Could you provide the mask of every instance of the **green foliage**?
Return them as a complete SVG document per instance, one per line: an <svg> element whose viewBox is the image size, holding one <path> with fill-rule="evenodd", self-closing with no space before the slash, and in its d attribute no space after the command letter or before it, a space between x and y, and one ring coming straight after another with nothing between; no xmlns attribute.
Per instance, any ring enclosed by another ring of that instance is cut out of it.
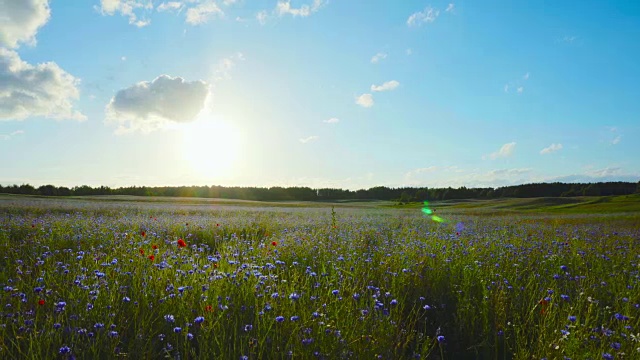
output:
<svg viewBox="0 0 640 360"><path fill-rule="evenodd" d="M75 358L178 358L182 359L297 358L409 359L419 355L424 359L523 359L602 358L604 352L631 359L638 353L640 287L637 256L640 216L547 215L528 212L509 214L457 214L443 205L449 224L434 223L417 210L358 208L331 208L331 227L326 219L329 208L257 208L176 203L61 200L0 198L0 358L70 358L59 354L61 346L69 346ZM556 201L548 206L575 205ZM187 247L177 247L178 239L185 240ZM166 321L165 315L173 315L174 322Z"/></svg>

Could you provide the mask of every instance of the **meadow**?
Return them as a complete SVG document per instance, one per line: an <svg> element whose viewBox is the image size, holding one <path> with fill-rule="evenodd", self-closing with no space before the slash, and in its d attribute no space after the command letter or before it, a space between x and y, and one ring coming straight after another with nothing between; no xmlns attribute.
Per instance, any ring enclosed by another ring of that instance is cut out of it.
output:
<svg viewBox="0 0 640 360"><path fill-rule="evenodd" d="M226 201L139 201L134 198L88 198L58 199L0 195L0 359L104 359L121 357L135 359L418 359L640 359L640 212L615 210L617 202L605 212L601 202L588 202L584 211L571 211L575 204L528 204L519 208L499 203L436 204L438 214L445 222L435 222L416 206L398 207L381 204L278 204Z"/></svg>

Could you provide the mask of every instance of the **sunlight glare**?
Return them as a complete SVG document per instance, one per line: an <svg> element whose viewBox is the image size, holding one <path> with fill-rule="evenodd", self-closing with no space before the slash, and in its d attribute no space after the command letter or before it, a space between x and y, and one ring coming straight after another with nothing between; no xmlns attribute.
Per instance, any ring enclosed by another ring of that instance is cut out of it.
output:
<svg viewBox="0 0 640 360"><path fill-rule="evenodd" d="M230 177L234 170L241 149L239 132L235 128L224 122L219 120L208 120L200 119L197 122L186 124L183 130L183 144L182 148L184 158L194 173L207 179L216 178L223 178Z"/></svg>

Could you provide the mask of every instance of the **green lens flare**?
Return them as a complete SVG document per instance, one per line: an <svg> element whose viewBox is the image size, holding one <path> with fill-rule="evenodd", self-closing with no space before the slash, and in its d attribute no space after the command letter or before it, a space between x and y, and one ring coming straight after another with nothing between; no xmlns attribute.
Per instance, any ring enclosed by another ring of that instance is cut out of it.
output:
<svg viewBox="0 0 640 360"><path fill-rule="evenodd" d="M425 208L422 209L422 213L423 212L428 215L431 215L433 213L431 209L425 207Z"/></svg>
<svg viewBox="0 0 640 360"><path fill-rule="evenodd" d="M441 223L446 221L442 218L438 216L434 215L430 218L435 221Z"/></svg>

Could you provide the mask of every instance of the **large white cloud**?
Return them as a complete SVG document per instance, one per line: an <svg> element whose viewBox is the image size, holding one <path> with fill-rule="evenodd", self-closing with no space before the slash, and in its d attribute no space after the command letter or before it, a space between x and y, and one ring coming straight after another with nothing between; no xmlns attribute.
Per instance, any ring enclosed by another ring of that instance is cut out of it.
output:
<svg viewBox="0 0 640 360"><path fill-rule="evenodd" d="M510 142L512 143L507 143L502 146L498 151L492 153L487 156L483 156L483 160L488 158L492 160L494 160L498 158L502 158L511 156L516 146L516 142Z"/></svg>
<svg viewBox="0 0 640 360"><path fill-rule="evenodd" d="M186 22L192 25L199 25L208 22L209 19L214 16L223 16L224 13L216 3L212 1L205 1L200 3L196 6L189 8L186 13Z"/></svg>
<svg viewBox="0 0 640 360"><path fill-rule="evenodd" d="M84 120L85 116L73 108L72 101L79 97L78 85L79 80L63 70L55 62L49 62L36 65L32 65L23 61L15 51L0 48L0 120L22 120L26 118L39 116L48 118Z"/></svg>
<svg viewBox="0 0 640 360"><path fill-rule="evenodd" d="M391 80L384 83L380 85L371 85L371 91L378 92L386 91L390 91L396 89L400 84L399 82L395 80Z"/></svg>
<svg viewBox="0 0 640 360"><path fill-rule="evenodd" d="M374 104L374 100L372 94L366 93L361 95L356 98L356 104L366 108L372 107Z"/></svg>
<svg viewBox="0 0 640 360"><path fill-rule="evenodd" d="M118 132L141 130L146 132L157 129L171 122L189 122L195 119L204 106L209 92L209 85L205 82L200 80L189 82L179 77L173 77L166 75L162 75L150 82L144 81L117 92L106 107L106 122L119 125Z"/></svg>
<svg viewBox="0 0 640 360"><path fill-rule="evenodd" d="M35 45L36 41L35 36L39 28L46 24L50 16L50 10L48 0L0 0L0 46L12 48L17 48L20 43Z"/></svg>

